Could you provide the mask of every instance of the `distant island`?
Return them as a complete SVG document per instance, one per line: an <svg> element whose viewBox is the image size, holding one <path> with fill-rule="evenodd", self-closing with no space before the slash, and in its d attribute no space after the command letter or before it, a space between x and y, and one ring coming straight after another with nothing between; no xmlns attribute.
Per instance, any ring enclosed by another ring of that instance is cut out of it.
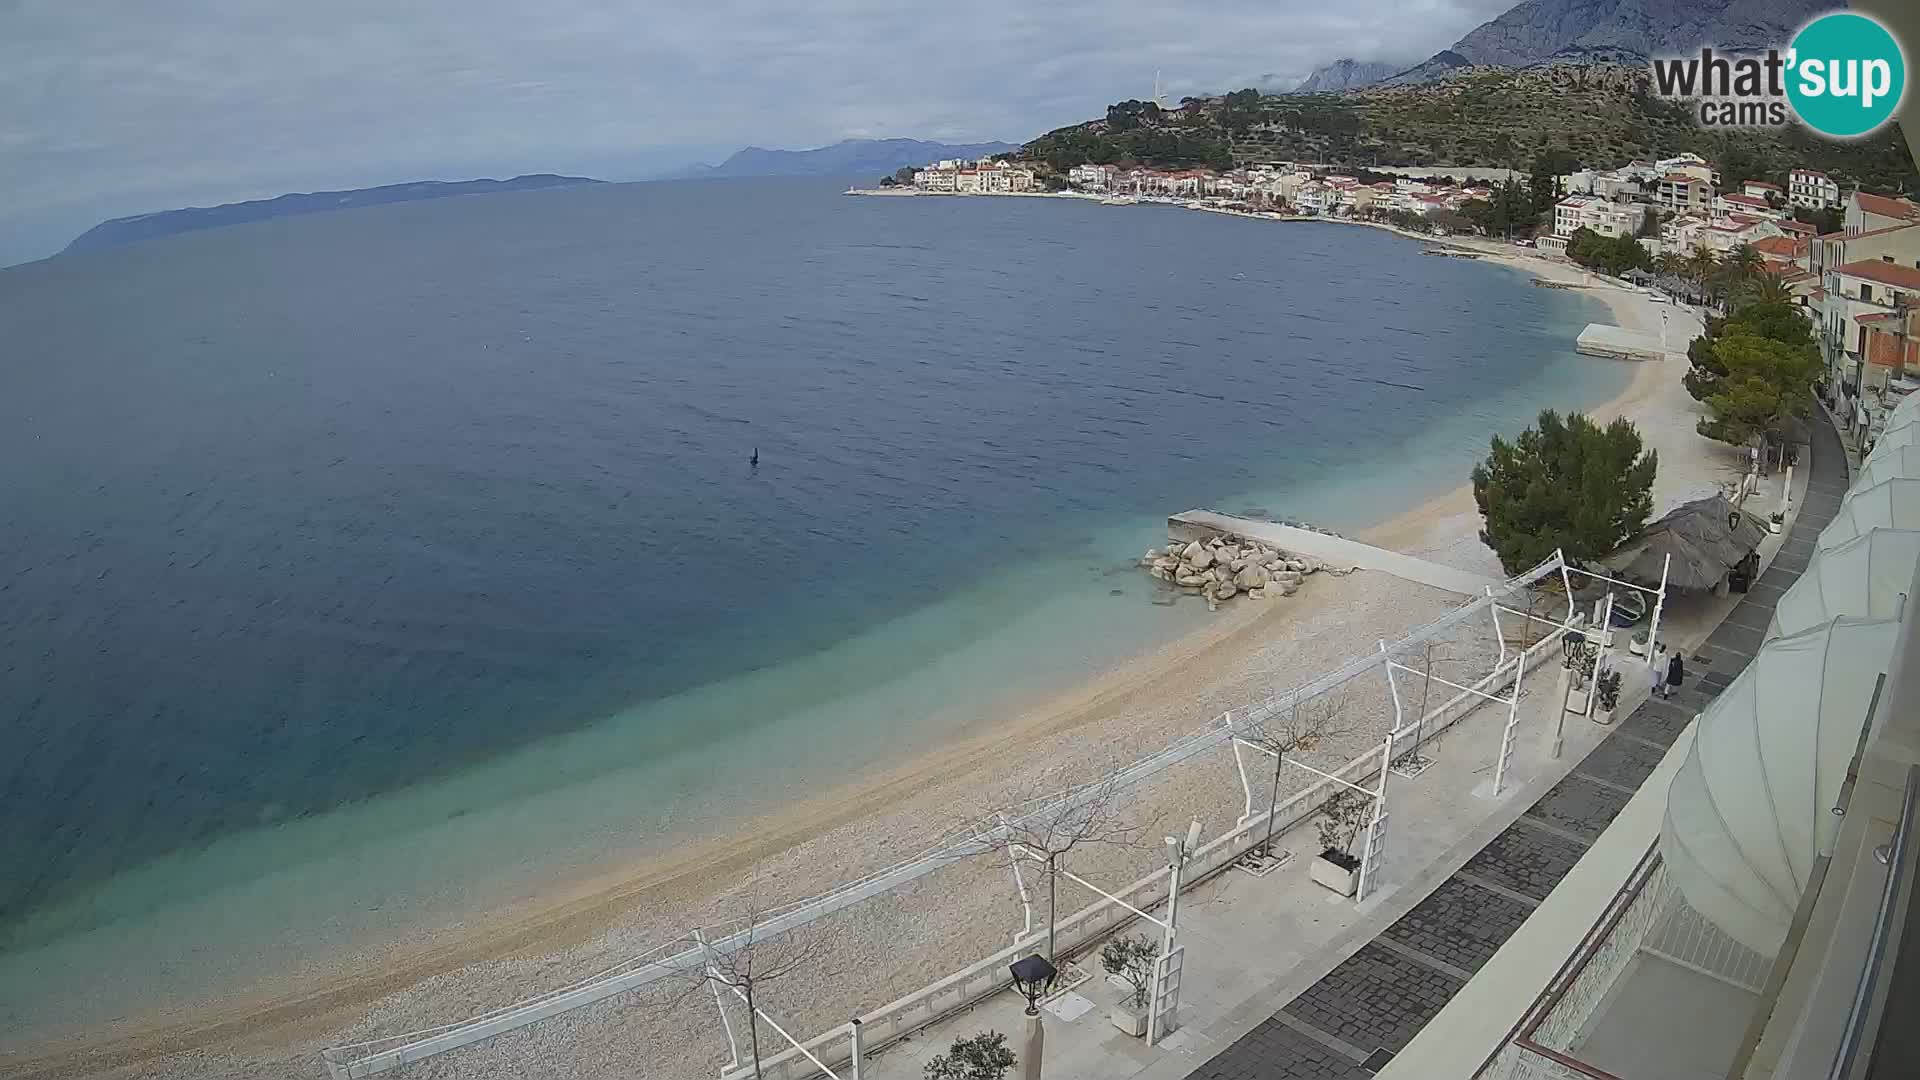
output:
<svg viewBox="0 0 1920 1080"><path fill-rule="evenodd" d="M596 179L550 174L530 174L505 180L481 179L454 182L422 181L350 190L284 194L274 198L140 214L105 221L81 234L64 249L63 254L97 250L143 240L203 229L343 209L483 193L523 191L603 183Z"/></svg>
<svg viewBox="0 0 1920 1080"><path fill-rule="evenodd" d="M1001 142L955 144L899 138L885 139L848 139L829 146L806 150L776 150L750 146L737 152L718 165L697 165L670 175L670 179L762 177L866 177L891 174L900 168L945 159L975 159L1018 150L1017 145Z"/></svg>

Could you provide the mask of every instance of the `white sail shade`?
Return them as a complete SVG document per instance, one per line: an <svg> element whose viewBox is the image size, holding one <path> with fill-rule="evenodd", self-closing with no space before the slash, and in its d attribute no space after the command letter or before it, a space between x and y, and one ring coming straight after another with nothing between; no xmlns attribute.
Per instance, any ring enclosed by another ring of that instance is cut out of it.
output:
<svg viewBox="0 0 1920 1080"><path fill-rule="evenodd" d="M1897 622L1845 617L1764 643L1756 658L1699 717L1694 745L1672 782L1659 846L1668 871L1691 907L1740 943L1770 956L1781 946L1817 855L1829 850L1841 819L1831 814L1860 738L1876 680L1890 662Z"/></svg>
<svg viewBox="0 0 1920 1080"><path fill-rule="evenodd" d="M1920 529L1920 478L1894 478L1866 487L1856 486L1845 496L1835 517L1822 532L1816 544L1820 547L1831 547L1860 535L1873 528Z"/></svg>
<svg viewBox="0 0 1920 1080"><path fill-rule="evenodd" d="M1920 442L1920 415L1909 415L1904 417L1890 416L1887 427L1875 441L1871 452L1865 461L1870 462L1881 456Z"/></svg>
<svg viewBox="0 0 1920 1080"><path fill-rule="evenodd" d="M1856 488L1870 487L1890 479L1903 478L1920 478L1920 442L1892 448L1884 455L1879 455L1863 463L1853 478L1852 486ZM1920 400L1920 395L1916 395L1914 400Z"/></svg>
<svg viewBox="0 0 1920 1080"><path fill-rule="evenodd" d="M1827 548L1817 547L1805 572L1778 600L1765 637L1770 638L1794 634L1843 616L1897 619L1902 608L1902 595L1910 589L1916 565L1920 563L1920 530L1876 528Z"/></svg>

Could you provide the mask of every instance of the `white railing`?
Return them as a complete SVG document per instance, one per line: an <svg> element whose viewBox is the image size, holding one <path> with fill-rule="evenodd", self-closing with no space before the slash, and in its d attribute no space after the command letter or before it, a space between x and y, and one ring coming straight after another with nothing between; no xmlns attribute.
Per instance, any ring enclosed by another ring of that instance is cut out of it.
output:
<svg viewBox="0 0 1920 1080"><path fill-rule="evenodd" d="M753 926L714 938L704 947L682 938L556 990L451 1024L325 1049L321 1058L332 1080L356 1080L427 1059L615 996L700 970L708 949L723 954L906 885L942 867L985 851L982 838L1006 827L983 824L950 837L921 854L823 894L776 911ZM1234 733L1386 664L1395 652L1435 637L1493 609L1500 597L1561 575L1562 559L1556 556L1404 636L1382 651L1365 653L1305 685L1279 693L1242 715L1222 714L1197 731L1117 773L1056 796L1027 815L1035 818L1128 786L1230 741ZM1005 966L1032 947L1029 940L991 954L862 1018L862 1043L868 1053L978 1001L1011 983ZM819 1076L807 1053L833 1066L851 1059L850 1029L844 1026L762 1060L761 1073L768 1078ZM1189 859L1188 885L1205 879L1246 854L1265 833L1266 811L1205 844ZM1481 704L1487 687L1512 677L1511 665L1501 664L1469 690L1463 690L1396 734L1396 741L1433 737ZM1056 950L1069 955L1135 917L1102 899L1055 924ZM1309 819L1335 784L1327 779L1290 798L1275 811L1285 829ZM1116 895L1145 910L1165 901L1166 875L1156 871ZM1377 772L1380 751L1370 747L1333 774L1350 782L1363 782ZM1558 633L1544 635L1517 660L1525 668L1537 664Z"/></svg>

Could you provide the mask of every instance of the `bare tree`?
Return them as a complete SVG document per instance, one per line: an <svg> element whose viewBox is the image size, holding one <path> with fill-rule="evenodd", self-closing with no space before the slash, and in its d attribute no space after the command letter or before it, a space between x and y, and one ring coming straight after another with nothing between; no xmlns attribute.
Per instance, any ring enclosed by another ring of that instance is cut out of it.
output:
<svg viewBox="0 0 1920 1080"><path fill-rule="evenodd" d="M1347 687L1343 686L1302 701L1296 696L1288 706L1254 722L1238 734L1241 739L1266 751L1272 756L1274 764L1266 835L1257 850L1262 856L1271 857L1277 814L1278 797L1285 756L1290 753L1313 751L1323 740L1344 736L1356 730L1357 724L1346 716L1348 703Z"/></svg>
<svg viewBox="0 0 1920 1080"><path fill-rule="evenodd" d="M758 1037L759 991L810 968L816 980L829 978L835 973L819 969L819 962L832 937L828 927L819 919L775 933L765 925L771 914L751 905L741 921L745 928L715 940L696 934L704 959L696 970L683 972L694 979L693 993L711 985L721 997L731 994L743 1007L748 1020L750 1053L754 1077L762 1077L762 1057Z"/></svg>
<svg viewBox="0 0 1920 1080"><path fill-rule="evenodd" d="M1006 853L1016 858L1024 856L1042 864L1047 887L1047 959L1056 964L1057 879L1067 857L1078 847L1093 845L1136 846L1150 823L1128 821L1122 805L1120 775L1116 773L1092 784L1055 795L1026 800L988 816L973 827L976 851Z"/></svg>
<svg viewBox="0 0 1920 1080"><path fill-rule="evenodd" d="M1443 642L1440 646L1428 639L1424 644L1424 667L1419 706L1416 715L1416 739L1411 750L1396 763L1416 764L1423 760L1421 754L1424 737L1424 724L1435 665L1455 662L1459 659L1446 650Z"/></svg>

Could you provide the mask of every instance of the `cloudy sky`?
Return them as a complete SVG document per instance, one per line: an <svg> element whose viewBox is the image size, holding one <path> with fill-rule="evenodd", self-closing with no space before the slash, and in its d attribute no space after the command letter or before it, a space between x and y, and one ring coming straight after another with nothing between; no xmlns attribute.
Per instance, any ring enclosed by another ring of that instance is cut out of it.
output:
<svg viewBox="0 0 1920 1080"><path fill-rule="evenodd" d="M0 265L47 254L104 217L307 190L549 170L631 180L697 160L715 160L745 144L801 148L855 136L1014 141L1097 114L1110 100L1148 94L1158 68L1172 96L1296 78L1334 57L1418 61L1511 4L1509 0L1222 0L1202 5L1126 0L809 0L800 4L762 0L341 0L299 4L265 0L0 0Z"/></svg>

